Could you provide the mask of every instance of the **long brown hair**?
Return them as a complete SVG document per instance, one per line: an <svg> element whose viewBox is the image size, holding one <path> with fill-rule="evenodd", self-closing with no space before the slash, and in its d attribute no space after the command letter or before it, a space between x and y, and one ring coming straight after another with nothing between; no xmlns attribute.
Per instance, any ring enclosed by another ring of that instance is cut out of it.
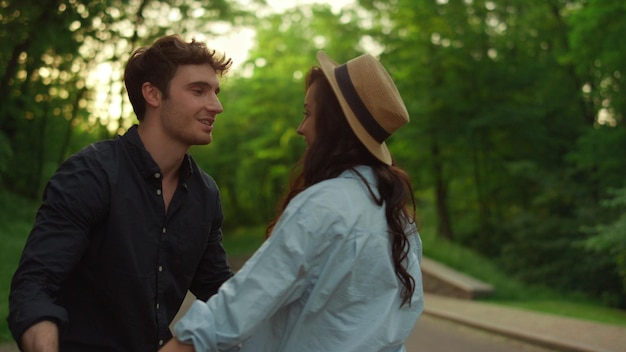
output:
<svg viewBox="0 0 626 352"><path fill-rule="evenodd" d="M321 181L337 177L346 170L352 170L357 173L368 188L372 197L379 206L384 205L391 243L393 263L396 275L403 286L401 294L402 305L410 303L415 287L415 281L405 266L410 244L408 238L412 234L404 233L406 222L415 222L415 202L408 174L394 164L390 166L382 162L372 155L359 140L350 127L343 113L338 101L321 69L315 65L307 74L306 83L307 90L316 81L317 85L315 126L316 137L292 171L291 181L288 190L278 206L276 215L267 228L266 234L268 238L278 219L289 203L295 196L307 188ZM355 168L360 165L366 165L372 168L376 177L380 197L376 196L363 177Z"/></svg>

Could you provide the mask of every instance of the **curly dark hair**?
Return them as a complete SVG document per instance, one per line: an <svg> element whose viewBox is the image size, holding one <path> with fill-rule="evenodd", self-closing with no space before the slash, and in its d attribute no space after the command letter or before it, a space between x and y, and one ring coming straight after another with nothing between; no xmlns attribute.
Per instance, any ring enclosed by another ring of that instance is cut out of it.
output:
<svg viewBox="0 0 626 352"><path fill-rule="evenodd" d="M160 90L164 97L168 98L168 90L170 82L180 65L196 65L209 64L215 71L220 76L226 73L232 65L232 60L224 55L218 56L215 50L209 50L205 44L197 41L186 42L177 34L162 37L158 39L149 47L141 47L133 52L125 67L124 80L130 101L139 121L143 120L146 108L146 102L142 93L142 86L145 82L149 82Z"/></svg>
<svg viewBox="0 0 626 352"><path fill-rule="evenodd" d="M410 244L408 238L411 234L405 233L405 223L415 221L415 201L411 184L407 173L394 164L387 165L372 155L360 141L350 127L328 81L319 67L315 66L307 73L306 84L307 90L314 82L318 82L319 90L317 94L315 124L316 137L292 171L292 180L286 193L278 206L277 213L267 228L265 235L269 237L279 217L293 198L307 188L321 181L337 177L346 170L354 170L368 188L373 199L380 206L384 205L392 247L391 253L397 277L404 287L401 293L402 305L409 304L415 288L415 281L405 266ZM360 165L371 166L376 176L380 198L371 190L365 179L355 168Z"/></svg>

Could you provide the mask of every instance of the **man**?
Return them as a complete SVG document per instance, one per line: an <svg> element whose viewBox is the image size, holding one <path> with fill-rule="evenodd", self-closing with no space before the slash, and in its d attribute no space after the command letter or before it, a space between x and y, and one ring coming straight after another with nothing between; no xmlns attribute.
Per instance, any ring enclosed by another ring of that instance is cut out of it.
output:
<svg viewBox="0 0 626 352"><path fill-rule="evenodd" d="M176 35L159 38L152 46L136 50L127 63L124 78L129 97L139 122L122 136L93 144L66 160L48 182L36 220L25 247L11 286L9 325L17 344L25 351L154 351L171 338L169 326L189 289L200 299L207 300L232 275L221 241L222 212L218 188L214 180L200 169L188 152L189 146L210 144L216 116L224 110L218 98L220 77L230 68L232 60L218 55L197 41L186 42Z"/></svg>

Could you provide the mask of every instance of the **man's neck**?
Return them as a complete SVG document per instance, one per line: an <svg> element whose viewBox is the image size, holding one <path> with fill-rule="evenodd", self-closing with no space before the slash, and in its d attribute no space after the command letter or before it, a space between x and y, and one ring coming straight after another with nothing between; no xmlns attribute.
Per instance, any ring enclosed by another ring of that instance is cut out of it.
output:
<svg viewBox="0 0 626 352"><path fill-rule="evenodd" d="M139 124L138 129L139 136L146 149L160 168L164 178L169 178L177 174L180 166L188 150L188 146L182 145L173 140L157 126L152 126L144 122Z"/></svg>

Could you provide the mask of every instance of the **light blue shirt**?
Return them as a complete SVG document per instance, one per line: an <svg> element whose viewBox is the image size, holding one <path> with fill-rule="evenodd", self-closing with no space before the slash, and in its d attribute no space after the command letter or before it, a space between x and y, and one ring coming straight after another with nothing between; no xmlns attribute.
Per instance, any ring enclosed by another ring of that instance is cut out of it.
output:
<svg viewBox="0 0 626 352"><path fill-rule="evenodd" d="M293 198L276 225L271 236L235 275L221 287L218 293L205 302L195 301L186 314L175 326L175 335L183 342L193 344L197 351L263 351L272 352L291 351L304 352L341 351L405 351L404 343L423 310L423 291L420 264L422 252L421 241L413 223L407 225L411 232L408 270L415 280L415 289L410 305L401 306L400 290L402 286L395 274L391 257L390 241L383 207L377 206L360 178L352 171L346 171L337 178L318 183ZM369 167L358 167L359 171L365 176L372 188L376 190L373 172Z"/></svg>

